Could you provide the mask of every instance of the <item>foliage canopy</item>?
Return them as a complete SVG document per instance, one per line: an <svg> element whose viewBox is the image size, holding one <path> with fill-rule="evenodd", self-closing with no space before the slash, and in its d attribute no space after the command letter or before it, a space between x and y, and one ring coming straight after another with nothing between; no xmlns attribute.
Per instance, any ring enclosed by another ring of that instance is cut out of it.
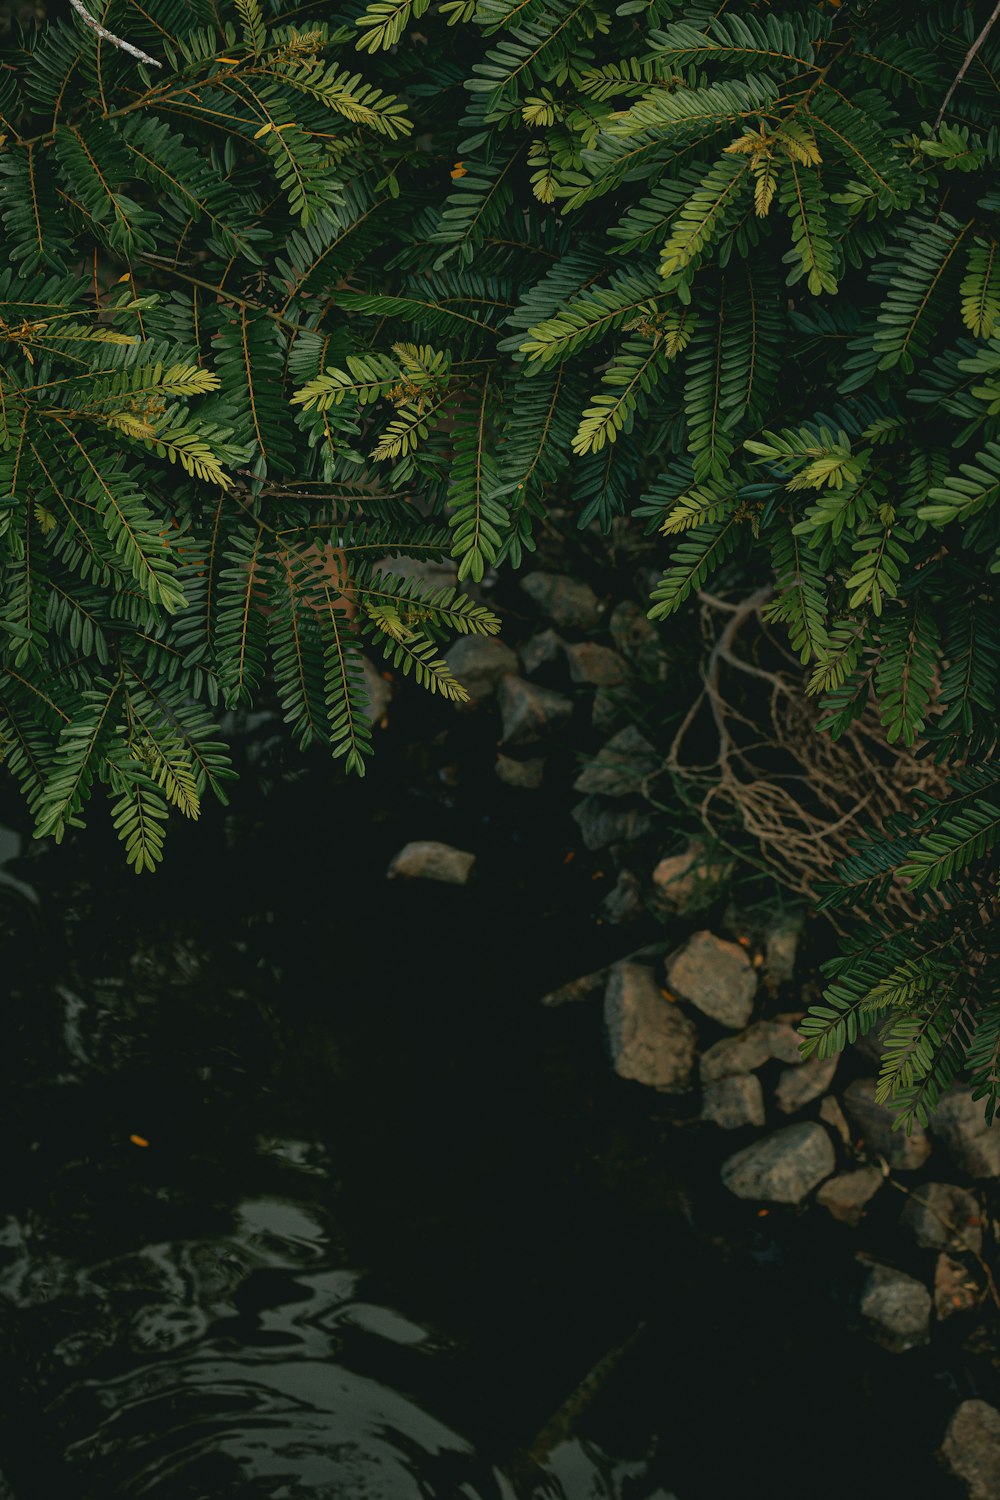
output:
<svg viewBox="0 0 1000 1500"><path fill-rule="evenodd" d="M833 736L875 702L889 743L920 744L954 769L954 799L872 834L828 899L866 917L806 1030L821 1053L892 1017L882 1088L920 1120L965 1061L991 1102L1000 1088L999 970L989 933L1000 843L1000 778L992 757L1000 695L1000 286L997 100L1000 48L977 5L875 1L717 6L689 0L381 0L339 7L237 0L229 14L204 0L90 0L104 36L73 11L11 43L0 77L0 204L10 264L0 273L0 518L3 577L0 735L42 833L60 836L102 782L135 868L157 863L168 806L191 817L207 788L222 796L229 767L214 708L249 701L269 662L288 721L301 743L320 740L359 772L370 749L358 653L366 637L431 688L461 695L438 652L442 631L497 629L495 616L456 591L434 591L384 566L390 556L454 556L463 580L524 557L547 503L569 500L583 527L630 513L671 540L651 613L667 618L718 573L731 583L774 576L769 618L785 627ZM895 929L877 910L890 881L907 881L917 915Z"/></svg>

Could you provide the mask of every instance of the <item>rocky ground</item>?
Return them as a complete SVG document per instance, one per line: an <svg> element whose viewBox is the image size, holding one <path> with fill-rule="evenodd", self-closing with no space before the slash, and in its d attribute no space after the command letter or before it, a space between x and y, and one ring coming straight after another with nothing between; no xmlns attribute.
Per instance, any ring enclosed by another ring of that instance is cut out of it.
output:
<svg viewBox="0 0 1000 1500"><path fill-rule="evenodd" d="M519 642L463 638L448 653L449 664L471 693L470 711L494 716L497 726L496 776L524 794L524 807L567 774L579 799L571 809L581 844L610 864L615 880L597 905L596 920L624 926L652 916L662 923L663 939L641 946L597 972L573 976L542 1000L549 1007L588 1005L606 1037L609 1064L623 1081L676 1102L677 1130L713 1133L721 1143L719 1174L722 1187L752 1215L809 1214L830 1225L852 1290L850 1310L860 1333L900 1356L936 1342L976 1350L982 1345L984 1317L1000 1309L993 1267L1000 1226L994 1215L995 1187L1000 1178L1000 1129L987 1127L982 1107L962 1085L950 1090L928 1130L895 1131L890 1113L876 1101L878 1044L858 1045L842 1058L802 1060L796 1029L813 982L799 961L800 923L792 917L741 922L737 905L717 900L733 870L728 859L690 839L668 846L662 749L638 725L643 699L669 697L670 656L636 601L600 599L585 582L538 570L520 580L528 611ZM940 1459L974 1500L1000 1496L1000 1410L976 1395L958 1402L940 1442ZM389 865L388 877L463 884L475 877L475 853L425 839L405 845ZM376 715L387 708L387 686L372 673Z"/></svg>

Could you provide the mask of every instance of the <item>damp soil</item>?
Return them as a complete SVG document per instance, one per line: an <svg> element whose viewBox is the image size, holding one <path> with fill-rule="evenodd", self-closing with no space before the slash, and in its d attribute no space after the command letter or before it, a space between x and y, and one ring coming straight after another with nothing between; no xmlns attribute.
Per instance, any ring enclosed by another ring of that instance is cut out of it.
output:
<svg viewBox="0 0 1000 1500"><path fill-rule="evenodd" d="M60 850L0 846L6 1041L1 1060L3 1185L0 1249L0 1495L7 1500L213 1500L217 1497L516 1500L718 1500L724 1496L881 1496L889 1487L933 1500L960 1494L932 1457L955 1401L975 1388L975 1371L924 1350L898 1360L859 1336L843 1250L816 1216L777 1211L763 1218L720 1192L717 1165L733 1144L677 1124L677 1106L612 1076L594 1006L541 1007L542 993L664 932L640 925L625 937L593 916L610 878L599 857L579 849L567 797L512 791L495 780L493 721L403 694L365 782L345 785L322 757L284 755L274 720L255 719L238 744L244 773L229 810L208 810L200 827L172 829L165 866L153 879L131 877L98 815ZM436 838L477 852L478 878L467 888L384 882L389 857L409 838Z"/></svg>

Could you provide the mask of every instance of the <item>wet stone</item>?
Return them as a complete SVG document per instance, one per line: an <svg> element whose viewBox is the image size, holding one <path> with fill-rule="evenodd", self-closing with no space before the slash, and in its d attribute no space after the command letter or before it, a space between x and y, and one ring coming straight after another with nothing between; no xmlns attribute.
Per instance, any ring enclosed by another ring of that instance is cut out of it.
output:
<svg viewBox="0 0 1000 1500"><path fill-rule="evenodd" d="M890 1110L875 1102L875 1080L866 1078L853 1081L843 1095L843 1106L855 1134L859 1136L869 1150L884 1157L891 1167L902 1170L915 1170L924 1164L931 1152L931 1146L925 1131L915 1122L910 1136L893 1128L893 1116Z"/></svg>
<svg viewBox="0 0 1000 1500"><path fill-rule="evenodd" d="M442 843L431 841L415 841L407 844L393 857L387 872L387 879L424 879L448 884L465 885L471 878L475 865L475 855Z"/></svg>
<svg viewBox="0 0 1000 1500"><path fill-rule="evenodd" d="M735 1029L745 1026L752 1013L757 977L744 950L738 945L719 938L706 930L694 935L683 950L667 966L667 984L669 989L721 1025Z"/></svg>
<svg viewBox="0 0 1000 1500"><path fill-rule="evenodd" d="M650 831L652 824L649 815L641 809L628 809L609 804L599 796L590 795L574 807L571 815L580 828L584 844L589 850L598 850L616 844L630 843L643 837Z"/></svg>
<svg viewBox="0 0 1000 1500"><path fill-rule="evenodd" d="M979 1399L970 1399L961 1403L949 1423L941 1451L947 1467L954 1476L964 1482L970 1500L996 1500L1000 1492L1000 1410Z"/></svg>
<svg viewBox="0 0 1000 1500"><path fill-rule="evenodd" d="M932 1133L945 1142L956 1165L971 1177L978 1179L986 1179L1000 1176L1000 1124L987 1126L985 1116L985 1100L973 1100L971 1089L955 1088L944 1095L931 1122Z"/></svg>
<svg viewBox="0 0 1000 1500"><path fill-rule="evenodd" d="M598 687L615 687L621 685L626 675L626 663L618 653L609 648L590 641L567 644L564 649L571 679L576 683L589 684Z"/></svg>
<svg viewBox="0 0 1000 1500"><path fill-rule="evenodd" d="M577 579L539 571L527 574L521 581L521 587L541 611L558 626L588 629L595 627L599 622L603 611L601 603L588 585Z"/></svg>
<svg viewBox="0 0 1000 1500"><path fill-rule="evenodd" d="M937 1318L942 1322L955 1314L975 1310L979 1299L979 1289L966 1266L943 1251L937 1258L934 1281L934 1307Z"/></svg>
<svg viewBox="0 0 1000 1500"><path fill-rule="evenodd" d="M781 1112L787 1114L795 1113L823 1094L831 1083L838 1064L838 1056L825 1059L813 1057L797 1065L793 1065L782 1071L775 1089L775 1103Z"/></svg>
<svg viewBox="0 0 1000 1500"><path fill-rule="evenodd" d="M797 1204L802 1201L814 1188L835 1170L835 1157L831 1141L823 1127L812 1121L789 1126L752 1144L728 1159L722 1169L722 1182L732 1193L743 1199Z"/></svg>
<svg viewBox="0 0 1000 1500"><path fill-rule="evenodd" d="M507 785L515 788L537 790L542 786L544 778L545 762L542 758L517 759L500 754L497 758L495 772L499 779Z"/></svg>
<svg viewBox="0 0 1000 1500"><path fill-rule="evenodd" d="M762 1126L766 1123L763 1093L759 1080L754 1074L745 1073L725 1077L706 1085L704 1089L701 1116L703 1120L712 1122L724 1129L737 1129L747 1126Z"/></svg>
<svg viewBox="0 0 1000 1500"><path fill-rule="evenodd" d="M694 1070L697 1035L695 1026L678 1007L665 999L656 983L653 971L645 965L624 961L612 966L605 994L605 1020L614 1068L620 1077L638 1082L664 1093L681 1094L690 1088Z"/></svg>
<svg viewBox="0 0 1000 1500"><path fill-rule="evenodd" d="M982 1246L981 1207L974 1194L961 1187L945 1183L924 1183L907 1200L900 1221L913 1235L918 1245L926 1248L942 1250L966 1249L978 1253Z"/></svg>
<svg viewBox="0 0 1000 1500"><path fill-rule="evenodd" d="M506 675L499 684L498 695L502 721L503 743L510 746L534 743L568 721L572 714L572 702L565 696L515 677Z"/></svg>
<svg viewBox="0 0 1000 1500"><path fill-rule="evenodd" d="M469 635L458 638L448 651L445 659L451 672L467 691L472 699L477 700L491 696L504 676L517 673L518 663L516 654L500 640L490 637Z"/></svg>
<svg viewBox="0 0 1000 1500"><path fill-rule="evenodd" d="M601 749L575 780L573 789L585 793L597 793L607 796L623 796L641 793L645 780L658 769L661 759L654 748L635 726L630 725L615 734Z"/></svg>
<svg viewBox="0 0 1000 1500"><path fill-rule="evenodd" d="M930 1337L930 1315L932 1304L930 1294L922 1282L892 1267L875 1264L871 1269L861 1297L861 1312L870 1323L879 1342L894 1352L902 1352L927 1344Z"/></svg>
<svg viewBox="0 0 1000 1500"><path fill-rule="evenodd" d="M819 1189L816 1196L816 1202L826 1208L832 1217L853 1227L859 1223L868 1204L882 1185L884 1179L882 1174L877 1168L863 1168L829 1178Z"/></svg>

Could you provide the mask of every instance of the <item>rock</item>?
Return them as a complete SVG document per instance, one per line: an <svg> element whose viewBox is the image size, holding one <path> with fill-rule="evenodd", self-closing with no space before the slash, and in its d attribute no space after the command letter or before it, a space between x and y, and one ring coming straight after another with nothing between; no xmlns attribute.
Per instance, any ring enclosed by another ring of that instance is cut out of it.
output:
<svg viewBox="0 0 1000 1500"><path fill-rule="evenodd" d="M662 647L658 631L639 605L630 600L619 603L612 611L609 621L609 629L616 648L627 660L635 665L646 679L664 681L667 673L667 659Z"/></svg>
<svg viewBox="0 0 1000 1500"><path fill-rule="evenodd" d="M817 1202L826 1208L834 1218L853 1227L857 1225L863 1216L866 1206L884 1182L883 1174L876 1168L863 1168L835 1176L824 1182L817 1193Z"/></svg>
<svg viewBox="0 0 1000 1500"><path fill-rule="evenodd" d="M869 1150L884 1157L891 1167L904 1170L914 1170L922 1166L930 1155L931 1146L925 1131L916 1123L909 1136L893 1128L893 1116L889 1110L875 1101L875 1080L868 1078L853 1081L843 1095L843 1106L855 1134L859 1135Z"/></svg>
<svg viewBox="0 0 1000 1500"><path fill-rule="evenodd" d="M482 699L491 696L504 676L517 673L518 663L515 653L497 638L474 635L465 635L456 640L446 654L446 662L452 673L474 699Z"/></svg>
<svg viewBox="0 0 1000 1500"><path fill-rule="evenodd" d="M872 1324L877 1337L882 1344L894 1352L902 1352L929 1343L929 1329L932 1301L926 1287L914 1278L894 1268L873 1263L861 1297L861 1312Z"/></svg>
<svg viewBox="0 0 1000 1500"><path fill-rule="evenodd" d="M710 904L718 889L731 876L732 864L710 859L706 855L704 845L699 841L692 841L687 850L677 855L665 856L653 870L652 879L656 898L669 910L685 912Z"/></svg>
<svg viewBox="0 0 1000 1500"><path fill-rule="evenodd" d="M415 841L406 844L393 858L387 870L387 879L425 879L449 884L466 885L471 877L475 866L475 856L442 843L431 841Z"/></svg>
<svg viewBox="0 0 1000 1500"><path fill-rule="evenodd" d="M946 1143L957 1166L971 1177L981 1179L1000 1176L1000 1126L987 1126L985 1118L985 1100L975 1101L969 1088L954 1088L944 1095L932 1120L932 1132Z"/></svg>
<svg viewBox="0 0 1000 1500"><path fill-rule="evenodd" d="M614 888L604 897L601 906L605 919L611 924L618 925L635 920L642 912L642 885L632 871L624 869L619 874Z"/></svg>
<svg viewBox="0 0 1000 1500"><path fill-rule="evenodd" d="M598 625L603 609L601 603L587 584L570 577L537 571L527 574L521 581L521 587L541 611L559 626L589 629Z"/></svg>
<svg viewBox="0 0 1000 1500"><path fill-rule="evenodd" d="M751 1073L743 1073L722 1078L707 1085L704 1090L701 1118L714 1123L724 1129L737 1129L748 1125L761 1126L765 1125L765 1113L763 1093L758 1077Z"/></svg>
<svg viewBox="0 0 1000 1500"><path fill-rule="evenodd" d="M621 685L626 675L626 663L618 653L607 647L588 641L565 645L564 650L571 678L574 682L601 687L613 687Z"/></svg>
<svg viewBox="0 0 1000 1500"><path fill-rule="evenodd" d="M594 697L591 716L592 727L598 734L608 734L619 726L624 715L624 709L619 693L598 689Z"/></svg>
<svg viewBox="0 0 1000 1500"><path fill-rule="evenodd" d="M694 1069L697 1035L693 1022L675 1005L666 1000L657 985L651 968L624 960L612 966L605 994L605 1019L615 1071L623 1078L633 1080L665 1093L680 1094L690 1089Z"/></svg>
<svg viewBox="0 0 1000 1500"><path fill-rule="evenodd" d="M458 582L458 564L449 558L439 559L418 558L406 556L386 556L376 562L373 567L380 573L392 573L396 578L416 579L427 584L430 589L437 589L456 586Z"/></svg>
<svg viewBox="0 0 1000 1500"><path fill-rule="evenodd" d="M978 1287L963 1264L942 1251L937 1258L934 1283L934 1305L937 1318L942 1321L960 1312L972 1311L978 1304Z"/></svg>
<svg viewBox="0 0 1000 1500"><path fill-rule="evenodd" d="M751 1144L728 1159L722 1167L722 1179L725 1186L739 1198L798 1204L815 1187L835 1170L835 1155L829 1136L823 1127L813 1122L802 1122L784 1128Z"/></svg>
<svg viewBox="0 0 1000 1500"><path fill-rule="evenodd" d="M519 648L522 664L526 675L531 676L544 666L549 665L557 660L564 644L559 636L551 628L534 635Z"/></svg>
<svg viewBox="0 0 1000 1500"><path fill-rule="evenodd" d="M512 746L536 741L568 720L572 714L572 702L565 696L512 676L504 676L498 685L498 698L501 712L503 744Z"/></svg>
<svg viewBox="0 0 1000 1500"><path fill-rule="evenodd" d="M537 789L541 787L544 779L545 761L541 758L533 758L521 760L498 754L495 771L500 780L511 787L526 789Z"/></svg>
<svg viewBox="0 0 1000 1500"><path fill-rule="evenodd" d="M966 1189L948 1183L925 1183L908 1198L900 1221L915 1237L919 1246L932 1249L967 1249L979 1254L982 1244L981 1209L976 1197Z"/></svg>
<svg viewBox="0 0 1000 1500"><path fill-rule="evenodd" d="M836 1055L826 1059L814 1057L797 1065L790 1066L782 1071L775 1089L775 1101L779 1110L787 1114L794 1113L824 1093L832 1080L839 1060Z"/></svg>
<svg viewBox="0 0 1000 1500"><path fill-rule="evenodd" d="M385 716L392 697L392 687L373 662L366 656L362 656L362 662L364 685L367 701L361 710L371 723L379 725Z"/></svg>
<svg viewBox="0 0 1000 1500"><path fill-rule="evenodd" d="M608 796L623 796L642 793L644 781L660 767L661 759L655 749L633 724L616 733L601 749L575 780L573 789L585 793L598 793Z"/></svg>
<svg viewBox="0 0 1000 1500"><path fill-rule="evenodd" d="M581 976L544 995L541 1000L543 1006L554 1008L567 1004L584 1002L591 999L604 990L610 973L608 967L598 971Z"/></svg>
<svg viewBox="0 0 1000 1500"><path fill-rule="evenodd" d="M722 1025L735 1029L745 1026L752 1013L757 977L744 950L738 945L719 938L706 930L694 935L683 950L667 966L667 984L669 989L694 1005L704 1014Z"/></svg>
<svg viewBox="0 0 1000 1500"><path fill-rule="evenodd" d="M727 1077L750 1072L763 1065L771 1057L770 1046L769 1023L758 1022L738 1035L724 1038L706 1050L700 1058L700 1080L705 1084Z"/></svg>
<svg viewBox="0 0 1000 1500"><path fill-rule="evenodd" d="M819 1110L819 1118L834 1130L844 1144L849 1144L851 1139L849 1126L839 1103L834 1096L828 1095L821 1103Z"/></svg>
<svg viewBox="0 0 1000 1500"><path fill-rule="evenodd" d="M789 918L770 929L765 938L765 960L764 969L767 983L774 988L791 981L794 977L798 946L802 925L800 918Z"/></svg>
<svg viewBox="0 0 1000 1500"><path fill-rule="evenodd" d="M628 809L609 805L600 797L592 794L573 807L571 815L580 828L584 844L588 849L596 850L620 843L630 843L643 837L651 830L652 823L648 814L641 809Z"/></svg>
<svg viewBox="0 0 1000 1500"><path fill-rule="evenodd" d="M941 1450L942 1456L950 1472L965 1483L970 1500L996 1500L1000 1492L1000 1411L981 1399L967 1399L960 1404L949 1423Z"/></svg>
<svg viewBox="0 0 1000 1500"><path fill-rule="evenodd" d="M801 1052L801 1039L792 1018L780 1016L766 1024L770 1026L770 1054L772 1058L790 1065L799 1066L805 1065Z"/></svg>

